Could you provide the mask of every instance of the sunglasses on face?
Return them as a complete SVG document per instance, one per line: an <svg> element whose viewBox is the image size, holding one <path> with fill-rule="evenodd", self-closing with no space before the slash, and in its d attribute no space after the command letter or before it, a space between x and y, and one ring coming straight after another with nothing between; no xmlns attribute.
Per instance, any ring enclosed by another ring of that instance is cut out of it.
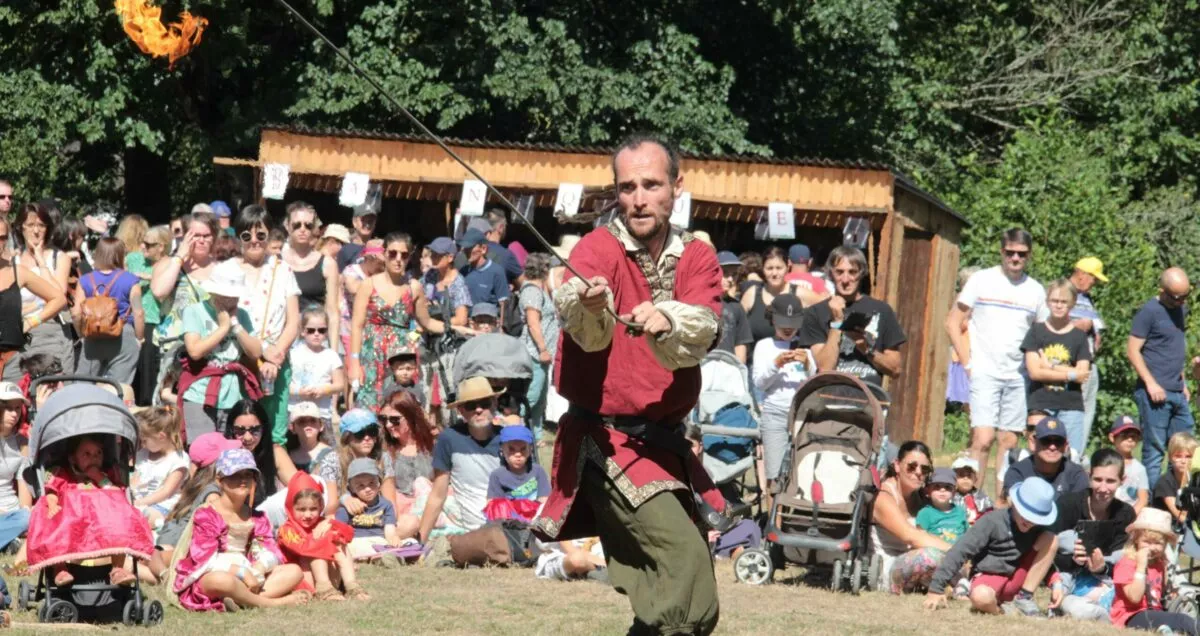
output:
<svg viewBox="0 0 1200 636"><path fill-rule="evenodd" d="M263 428L262 424L250 427L242 427L234 426L232 430L235 438L247 435L255 436L256 437L262 434Z"/></svg>
<svg viewBox="0 0 1200 636"><path fill-rule="evenodd" d="M9 238L10 235L7 233L3 233L5 234L0 234L0 242L7 242Z"/></svg>
<svg viewBox="0 0 1200 636"><path fill-rule="evenodd" d="M1066 439L1063 437L1058 437L1046 437L1038 440L1038 444L1048 448L1052 447L1057 448L1063 448L1066 444Z"/></svg>
<svg viewBox="0 0 1200 636"><path fill-rule="evenodd" d="M1165 292L1169 298L1173 301L1177 303L1182 303L1186 302L1189 298L1192 292L1192 289L1182 294L1176 295L1169 292Z"/></svg>
<svg viewBox="0 0 1200 636"><path fill-rule="evenodd" d="M357 440L361 440L368 437L376 439L379 437L379 430L377 426L369 426L361 431L352 433L353 438Z"/></svg>
<svg viewBox="0 0 1200 636"><path fill-rule="evenodd" d="M252 233L248 231L243 231L239 236L242 241L247 243L252 241L263 242L267 240L268 236L268 232L256 232Z"/></svg>
<svg viewBox="0 0 1200 636"><path fill-rule="evenodd" d="M910 461L905 467L907 472L911 474L919 472L923 477L928 477L933 471L933 466L930 464L924 463L917 461Z"/></svg>
<svg viewBox="0 0 1200 636"><path fill-rule="evenodd" d="M325 335L328 331L328 327L306 327L304 332L308 335L316 334Z"/></svg>
<svg viewBox="0 0 1200 636"><path fill-rule="evenodd" d="M304 229L311 231L316 228L316 223L311 221L307 222L297 221L298 222L293 222L291 226L293 231L298 231Z"/></svg>
<svg viewBox="0 0 1200 636"><path fill-rule="evenodd" d="M389 426L398 426L406 422L406 418L402 415L381 415L377 418L386 425Z"/></svg>
<svg viewBox="0 0 1200 636"><path fill-rule="evenodd" d="M1004 256L1011 258L1018 258L1023 259L1027 258L1029 254L1029 250L1014 250L1004 249L1003 252Z"/></svg>
<svg viewBox="0 0 1200 636"><path fill-rule="evenodd" d="M141 245L142 245L143 249L149 249L154 247L160 245L159 243L143 241Z"/></svg>
<svg viewBox="0 0 1200 636"><path fill-rule="evenodd" d="M460 407L467 411L473 411L482 409L485 410L490 409L492 404L492 399L488 398L462 403Z"/></svg>
<svg viewBox="0 0 1200 636"><path fill-rule="evenodd" d="M12 199L12 195L8 194L4 194L6 195L0 195L0 200L10 200Z"/></svg>
<svg viewBox="0 0 1200 636"><path fill-rule="evenodd" d="M406 260L409 255L409 251L390 250L390 249L386 251L387 258L390 260Z"/></svg>

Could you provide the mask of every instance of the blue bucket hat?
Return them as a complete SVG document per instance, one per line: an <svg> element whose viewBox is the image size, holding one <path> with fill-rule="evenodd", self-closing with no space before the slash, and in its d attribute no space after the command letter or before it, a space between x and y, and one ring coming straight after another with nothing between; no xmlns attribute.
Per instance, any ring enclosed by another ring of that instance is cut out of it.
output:
<svg viewBox="0 0 1200 636"><path fill-rule="evenodd" d="M215 464L217 474L223 477L227 477L245 470L259 471L252 453L244 448L237 448L222 451L219 456Z"/></svg>
<svg viewBox="0 0 1200 636"><path fill-rule="evenodd" d="M1047 526L1054 523L1057 517L1057 508L1055 502L1055 491L1053 486L1045 480L1038 477L1030 477L1010 488L1010 499L1018 513L1026 520L1038 526Z"/></svg>
<svg viewBox="0 0 1200 636"><path fill-rule="evenodd" d="M527 427L521 424L513 424L515 425L504 426L501 430L498 436L501 444L508 442L521 441L531 445L535 442L532 433Z"/></svg>
<svg viewBox="0 0 1200 636"><path fill-rule="evenodd" d="M375 414L368 410L363 408L353 408L344 413L341 417L339 429L341 434L350 433L358 433L371 426L378 426L378 421Z"/></svg>

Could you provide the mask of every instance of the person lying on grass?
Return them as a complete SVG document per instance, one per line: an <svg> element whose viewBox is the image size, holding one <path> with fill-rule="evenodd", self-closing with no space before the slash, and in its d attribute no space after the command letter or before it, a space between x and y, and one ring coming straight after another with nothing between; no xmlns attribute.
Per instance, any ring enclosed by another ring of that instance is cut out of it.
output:
<svg viewBox="0 0 1200 636"><path fill-rule="evenodd" d="M969 596L973 610L986 614L1013 613L1034 616L1041 612L1032 594L1050 571L1057 546L1056 536L1045 529L1057 518L1054 488L1048 481L1032 476L1009 490L1010 508L982 516L948 552L933 575L923 607L933 611L946 604L946 590L968 561L974 564ZM1053 576L1050 609L1056 608L1062 601L1064 588Z"/></svg>

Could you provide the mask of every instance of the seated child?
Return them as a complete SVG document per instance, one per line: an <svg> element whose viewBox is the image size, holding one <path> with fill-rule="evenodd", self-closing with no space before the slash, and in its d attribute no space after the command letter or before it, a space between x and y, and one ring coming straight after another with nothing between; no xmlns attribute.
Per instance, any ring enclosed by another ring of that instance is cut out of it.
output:
<svg viewBox="0 0 1200 636"><path fill-rule="evenodd" d="M139 412L136 417L139 427L142 449L138 451L135 460L135 470L131 480L134 504L147 519L153 529L158 529L167 515L178 501L180 492L189 470L189 458L182 450L180 410L171 405L163 405Z"/></svg>
<svg viewBox="0 0 1200 636"><path fill-rule="evenodd" d="M416 350L413 344L398 340L389 351L388 360L392 374L391 378L385 385L383 394L388 394L393 387L399 387L409 391L424 408L428 403L423 389L417 381L417 370L418 372Z"/></svg>
<svg viewBox="0 0 1200 636"><path fill-rule="evenodd" d="M968 524L973 526L980 516L990 511L993 507L991 499L981 490L977 486L979 479L979 465L977 460L966 456L959 456L952 464L951 468L954 472L956 480L953 502L956 506L962 506L966 511Z"/></svg>
<svg viewBox="0 0 1200 636"><path fill-rule="evenodd" d="M354 600L368 600L369 596L357 583L353 562L344 548L354 537L354 530L343 522L322 519L325 504L322 486L306 473L297 471L289 482L286 503L288 517L277 532L280 548L288 562L299 564L304 571L306 579L311 578L317 600L346 600L335 587L332 576L339 574L347 595ZM336 571L331 573L331 562L335 565Z"/></svg>
<svg viewBox="0 0 1200 636"><path fill-rule="evenodd" d="M550 479L540 465L529 461L534 448L534 439L531 431L521 423L502 427L499 434L501 466L490 473L485 513L489 521L512 518L529 523L550 494Z"/></svg>
<svg viewBox="0 0 1200 636"><path fill-rule="evenodd" d="M1165 594L1166 550L1168 544L1174 544L1178 537L1173 528L1170 513L1152 508L1142 509L1134 523L1129 526L1129 538L1120 561L1113 568L1113 582L1116 589L1110 611L1112 625L1164 633L1197 634L1196 620L1191 616L1181 613L1163 611L1163 599Z"/></svg>
<svg viewBox="0 0 1200 636"><path fill-rule="evenodd" d="M368 559L376 556L390 547L400 546L401 541L396 529L396 515L394 505L380 494L381 479L379 470L375 461L369 458L358 458L349 463L347 470L347 483L350 494L367 506L362 513L351 516L345 506L339 506L335 516L336 520L353 527L354 535L348 546L349 555L355 559Z"/></svg>
<svg viewBox="0 0 1200 636"><path fill-rule="evenodd" d="M969 595L972 609L987 614L1015 612L1028 616L1042 614L1032 594L1051 571L1057 544L1056 536L1044 529L1057 518L1054 487L1041 478L1032 477L1010 488L1011 507L984 516L959 539L941 561L932 578L927 596L923 604L926 609L937 609L945 604L948 584L959 574L964 564L969 561L973 564ZM1063 597L1064 589L1055 574L1052 578L1051 604L1056 606Z"/></svg>
<svg viewBox="0 0 1200 636"><path fill-rule="evenodd" d="M1189 480L1189 470L1198 442L1192 435L1186 432L1173 434L1168 442L1168 453L1169 463L1167 468L1156 482L1153 495L1152 507L1168 511L1176 523L1186 523L1188 513L1178 505L1177 498Z"/></svg>
<svg viewBox="0 0 1200 636"><path fill-rule="evenodd" d="M71 438L68 447L67 466L58 467L45 487L46 519L53 520L61 513L66 503L63 497L70 497L72 491L96 489L123 490L124 486L115 466L104 467L105 456L103 439L99 436L85 435ZM136 578L131 570L125 567L126 554L112 556L112 569L109 576L111 584L124 585L133 583ZM78 527L69 530L70 534L78 536L88 533L87 527L96 520L86 516L60 518L59 529L65 524ZM67 563L59 563L53 567L55 586L66 586L74 582L74 577L67 568ZM132 525L135 530L143 528L148 539L150 530L131 505L128 510L138 518ZM114 517L121 511L105 510L111 516L105 520L114 528L121 527ZM31 553L36 548L31 544Z"/></svg>
<svg viewBox="0 0 1200 636"><path fill-rule="evenodd" d="M1122 415L1116 419L1109 433L1109 438L1117 452L1124 458L1125 466L1123 481L1116 493L1116 498L1134 507L1135 514L1148 505L1149 499L1149 484L1147 471L1143 464L1133 456L1134 451L1142 439L1141 429L1135 419L1127 415Z"/></svg>
<svg viewBox="0 0 1200 636"><path fill-rule="evenodd" d="M965 508L954 504L953 495L956 491L957 479L954 470L947 468L937 468L927 483L925 491L929 503L920 509L915 519L918 527L952 545L968 530L968 516Z"/></svg>

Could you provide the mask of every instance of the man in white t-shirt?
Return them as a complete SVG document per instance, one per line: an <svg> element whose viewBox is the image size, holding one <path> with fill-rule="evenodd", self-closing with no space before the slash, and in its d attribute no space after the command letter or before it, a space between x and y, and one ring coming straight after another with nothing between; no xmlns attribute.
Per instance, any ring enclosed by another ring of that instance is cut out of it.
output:
<svg viewBox="0 0 1200 636"><path fill-rule="evenodd" d="M1033 323L1048 316L1044 287L1025 273L1032 249L1032 236L1023 229L1009 229L1002 235L1002 265L978 271L968 279L946 321L946 328L955 351L971 379L970 400L971 436L970 455L980 463L980 474L985 474L993 441L998 440L1000 454L1015 446L1026 422L1026 391L1021 343ZM967 325L969 340L964 336L963 324Z"/></svg>

